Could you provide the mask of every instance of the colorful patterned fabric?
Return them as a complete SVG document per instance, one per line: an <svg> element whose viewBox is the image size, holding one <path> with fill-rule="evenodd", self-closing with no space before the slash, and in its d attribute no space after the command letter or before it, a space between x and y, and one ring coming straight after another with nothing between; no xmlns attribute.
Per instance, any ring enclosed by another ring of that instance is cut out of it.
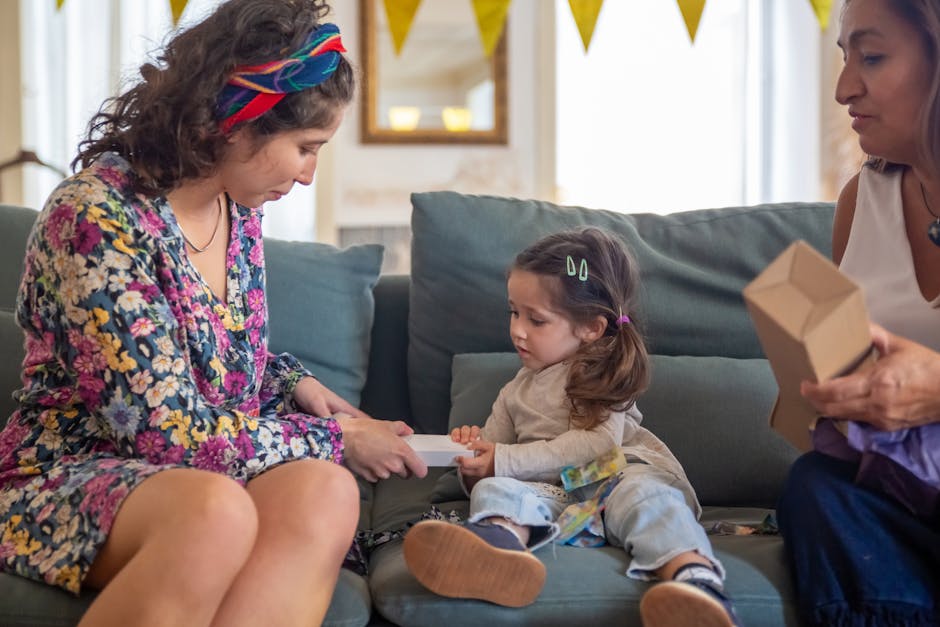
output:
<svg viewBox="0 0 940 627"><path fill-rule="evenodd" d="M88 169L66 180L55 190L38 218L27 248L24 275L18 295L16 317L25 332L24 387L15 394L19 406L0 435L0 570L56 585L76 594L124 499L143 479L166 468L191 467L222 473L242 484L284 461L310 457L342 462L341 432L335 421L294 412L289 399L298 380L308 373L290 354L273 355L267 351L267 318L260 210L230 205L231 229L227 260L227 304L216 297L188 259L178 225L166 199L146 199L132 192L130 166L120 157L106 154Z"/></svg>
<svg viewBox="0 0 940 627"><path fill-rule="evenodd" d="M569 466L562 469L560 476L564 490L569 492L578 488L600 481L617 473L628 465L625 456L621 448L617 446L608 451L594 460L578 466Z"/></svg>
<svg viewBox="0 0 940 627"><path fill-rule="evenodd" d="M559 544L567 544L575 546L592 548L602 546L606 543L606 535L602 514L606 506L606 500L614 488L622 479L622 475L618 473L608 477L599 485L590 499L569 505L559 516L556 522L560 528L559 534L554 541Z"/></svg>
<svg viewBox="0 0 940 627"><path fill-rule="evenodd" d="M257 65L237 67L220 95L218 108L222 132L227 133L235 124L256 118L276 105L286 94L303 90L319 84L328 78L337 68L341 55L345 50L341 42L338 27L333 24L323 24L312 33L300 50L284 59Z"/></svg>

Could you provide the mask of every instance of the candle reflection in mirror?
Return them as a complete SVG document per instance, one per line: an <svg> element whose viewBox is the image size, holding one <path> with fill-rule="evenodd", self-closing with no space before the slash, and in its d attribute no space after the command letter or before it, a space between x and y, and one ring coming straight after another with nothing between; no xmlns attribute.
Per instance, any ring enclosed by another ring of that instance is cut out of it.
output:
<svg viewBox="0 0 940 627"><path fill-rule="evenodd" d="M393 106L388 108L389 126L396 131L410 131L417 128L421 117L421 111L419 107L415 106Z"/></svg>
<svg viewBox="0 0 940 627"><path fill-rule="evenodd" d="M471 129L472 121L472 111L466 107L451 106L442 108L442 120L445 127L448 131L455 132L465 132Z"/></svg>

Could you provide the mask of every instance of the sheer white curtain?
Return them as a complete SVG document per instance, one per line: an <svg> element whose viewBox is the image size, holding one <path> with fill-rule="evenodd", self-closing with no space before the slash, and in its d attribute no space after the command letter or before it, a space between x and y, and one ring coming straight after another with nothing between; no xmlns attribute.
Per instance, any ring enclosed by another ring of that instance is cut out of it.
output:
<svg viewBox="0 0 940 627"><path fill-rule="evenodd" d="M819 192L819 28L808 3L767 0L708 0L692 46L676 2L604 2L589 52L586 56L566 1L556 0L557 68L557 195L561 202L629 212L639 211L662 212L776 201L817 200Z"/></svg>
<svg viewBox="0 0 940 627"><path fill-rule="evenodd" d="M23 100L23 147L35 151L41 159L66 171L90 119L106 98L120 92L122 87L139 79L138 68L170 35L173 28L168 0L67 0L58 12L52 0L22 0L21 5ZM313 187L296 186L290 195L266 206L265 234L288 239L314 240L315 196ZM24 167L24 205L39 209L60 178L42 167ZM184 28L209 13L222 0L189 0L178 26Z"/></svg>

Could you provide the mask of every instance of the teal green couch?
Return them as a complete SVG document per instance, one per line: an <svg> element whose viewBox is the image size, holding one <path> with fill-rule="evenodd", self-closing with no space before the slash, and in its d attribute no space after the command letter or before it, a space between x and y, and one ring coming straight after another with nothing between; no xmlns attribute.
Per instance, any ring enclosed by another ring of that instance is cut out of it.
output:
<svg viewBox="0 0 940 627"><path fill-rule="evenodd" d="M378 277L374 248L346 251L273 241L267 243L273 348L299 351L310 366L377 418L404 419L423 432L445 432L449 425L483 421L499 388L519 367L507 335L505 269L516 252L546 233L592 223L621 236L638 258L643 275L642 310L631 314L646 333L653 358L653 384L639 402L645 425L665 440L685 467L703 505L705 526L718 522L759 523L773 507L788 467L797 453L766 426L776 387L740 297L740 289L793 240L804 239L828 256L832 204L787 204L691 211L667 216L622 214L504 198L437 192L413 195L412 275ZM405 570L399 541L393 539L372 551L366 578L344 570L325 623L332 625L398 624L408 626L504 624L521 625L639 625L638 601L648 585L625 577L627 558L619 548L546 547L537 554L548 568L547 586L533 605L515 610L479 602L439 598L423 589ZM746 625L798 625L791 583L779 537L714 535L712 541L729 574L727 586ZM433 508L464 515L468 505L449 470L434 469L422 480L391 479L373 485L361 483L361 528L382 532L402 530ZM10 314L25 238L34 213L14 208L0 208L4 228L0 235L0 349L0 416L8 415L22 348ZM88 601L24 580L0 574L0 625L73 625ZM342 286L335 296L345 307L313 302L329 286ZM324 353L337 356L321 363L312 361Z"/></svg>

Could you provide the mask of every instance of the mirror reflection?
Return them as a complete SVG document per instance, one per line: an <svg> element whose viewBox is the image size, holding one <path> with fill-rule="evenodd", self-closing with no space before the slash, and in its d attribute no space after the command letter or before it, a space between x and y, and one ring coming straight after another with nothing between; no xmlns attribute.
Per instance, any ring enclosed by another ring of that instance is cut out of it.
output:
<svg viewBox="0 0 940 627"><path fill-rule="evenodd" d="M505 33L490 58L485 57L471 3L466 0L432 0L420 4L400 52L396 54L383 2L379 0L361 0L363 54L362 141L369 143L506 143L506 70Z"/></svg>

